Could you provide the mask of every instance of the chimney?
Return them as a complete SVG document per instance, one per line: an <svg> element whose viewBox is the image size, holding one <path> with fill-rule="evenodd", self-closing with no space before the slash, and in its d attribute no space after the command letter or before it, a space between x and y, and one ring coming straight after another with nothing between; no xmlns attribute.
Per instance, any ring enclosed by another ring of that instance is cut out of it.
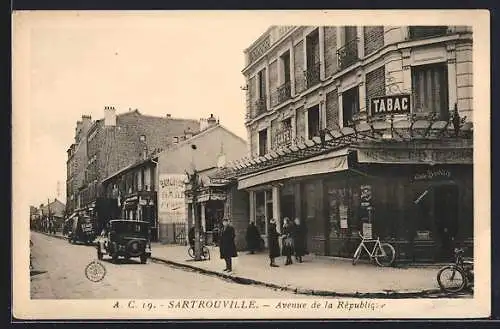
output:
<svg viewBox="0 0 500 329"><path fill-rule="evenodd" d="M202 118L200 120L200 126L199 131L202 131L206 129L208 125L207 120L208 119Z"/></svg>
<svg viewBox="0 0 500 329"><path fill-rule="evenodd" d="M209 128L217 124L217 119L212 115L214 114L210 114L210 116L207 120L208 124L208 128Z"/></svg>
<svg viewBox="0 0 500 329"><path fill-rule="evenodd" d="M105 106L104 111L104 118L105 126L116 126L116 110L114 106Z"/></svg>

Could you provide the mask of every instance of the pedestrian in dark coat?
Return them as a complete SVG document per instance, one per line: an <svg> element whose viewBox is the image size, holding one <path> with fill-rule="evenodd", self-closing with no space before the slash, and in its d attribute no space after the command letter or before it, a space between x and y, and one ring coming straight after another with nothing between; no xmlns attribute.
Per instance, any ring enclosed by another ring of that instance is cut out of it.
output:
<svg viewBox="0 0 500 329"><path fill-rule="evenodd" d="M237 256L237 252L234 239L235 239L235 232L234 228L230 224L229 219L223 219L223 229L221 234L221 238L219 242L220 254L220 258L225 260L226 266L227 267L223 270L231 273L232 269L232 258Z"/></svg>
<svg viewBox="0 0 500 329"><path fill-rule="evenodd" d="M250 221L250 222L247 228L246 235L247 248L250 254L254 254L256 250L260 249L259 248L260 242L261 236L260 238L260 233L253 221Z"/></svg>
<svg viewBox="0 0 500 329"><path fill-rule="evenodd" d="M275 264L275 258L280 256L279 237L276 226L276 223L274 219L269 220L268 229L268 245L270 262L270 266L273 267L277 267L279 266Z"/></svg>
<svg viewBox="0 0 500 329"><path fill-rule="evenodd" d="M287 216L284 219L282 239L282 255L287 257L286 258L285 265L289 265L292 264L292 259L291 257L294 252L294 242L293 238L294 230L294 225Z"/></svg>
<svg viewBox="0 0 500 329"><path fill-rule="evenodd" d="M306 253L306 244L307 230L305 226L301 223L299 218L295 218L295 223L293 232L294 248L295 258L298 262L302 263L303 262L302 258Z"/></svg>

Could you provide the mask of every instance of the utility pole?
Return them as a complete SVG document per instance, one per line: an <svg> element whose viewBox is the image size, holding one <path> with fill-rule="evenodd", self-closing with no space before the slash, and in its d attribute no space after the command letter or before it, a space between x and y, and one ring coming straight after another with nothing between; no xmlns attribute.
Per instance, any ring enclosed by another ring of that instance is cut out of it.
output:
<svg viewBox="0 0 500 329"><path fill-rule="evenodd" d="M194 153L193 153L192 164L193 168L193 172L190 176L188 173L188 179L190 183L190 188L192 196L192 201L193 211L192 211L194 223L195 235L195 243L194 247L195 261L201 261L202 259L201 255L202 247L200 239L201 227L201 218L198 218L197 213L197 198L199 190L199 177L194 161ZM194 152L197 148L196 145L192 144L191 147Z"/></svg>

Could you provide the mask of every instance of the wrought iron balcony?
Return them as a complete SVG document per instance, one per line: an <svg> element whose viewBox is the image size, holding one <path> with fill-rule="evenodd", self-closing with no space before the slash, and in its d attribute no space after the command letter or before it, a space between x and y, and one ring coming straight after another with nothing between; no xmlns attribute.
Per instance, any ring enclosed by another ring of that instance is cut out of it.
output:
<svg viewBox="0 0 500 329"><path fill-rule="evenodd" d="M258 99L254 101L255 114L258 115L259 115L265 112L266 112L267 108L266 99L267 98L263 97Z"/></svg>
<svg viewBox="0 0 500 329"><path fill-rule="evenodd" d="M358 61L358 38L355 38L348 42L342 47L337 50L339 68L344 69Z"/></svg>
<svg viewBox="0 0 500 329"><path fill-rule="evenodd" d="M432 37L443 36L447 34L448 28L447 26L413 26L409 28L409 35L410 39L419 39Z"/></svg>
<svg viewBox="0 0 500 329"><path fill-rule="evenodd" d="M310 64L306 71L304 71L305 75L306 83L307 88L310 88L320 82L320 62L316 63Z"/></svg>
<svg viewBox="0 0 500 329"><path fill-rule="evenodd" d="M290 81L288 81L286 82L277 88L278 102L278 104L282 103L291 98L291 85Z"/></svg>

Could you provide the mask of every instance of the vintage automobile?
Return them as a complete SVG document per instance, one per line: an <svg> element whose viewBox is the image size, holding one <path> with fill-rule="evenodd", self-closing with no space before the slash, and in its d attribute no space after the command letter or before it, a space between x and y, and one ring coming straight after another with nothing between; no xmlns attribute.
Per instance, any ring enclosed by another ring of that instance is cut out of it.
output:
<svg viewBox="0 0 500 329"><path fill-rule="evenodd" d="M111 256L113 262L116 262L120 256L126 259L136 257L140 258L141 263L145 264L151 255L151 248L149 226L149 222L134 220L115 219L117 220L111 220L101 234L97 239L97 256L99 260L102 260L105 254Z"/></svg>
<svg viewBox="0 0 500 329"><path fill-rule="evenodd" d="M87 244L92 244L96 236L95 228L92 220L88 215L73 214L68 220L69 228L67 236L69 243L73 243L81 242Z"/></svg>

